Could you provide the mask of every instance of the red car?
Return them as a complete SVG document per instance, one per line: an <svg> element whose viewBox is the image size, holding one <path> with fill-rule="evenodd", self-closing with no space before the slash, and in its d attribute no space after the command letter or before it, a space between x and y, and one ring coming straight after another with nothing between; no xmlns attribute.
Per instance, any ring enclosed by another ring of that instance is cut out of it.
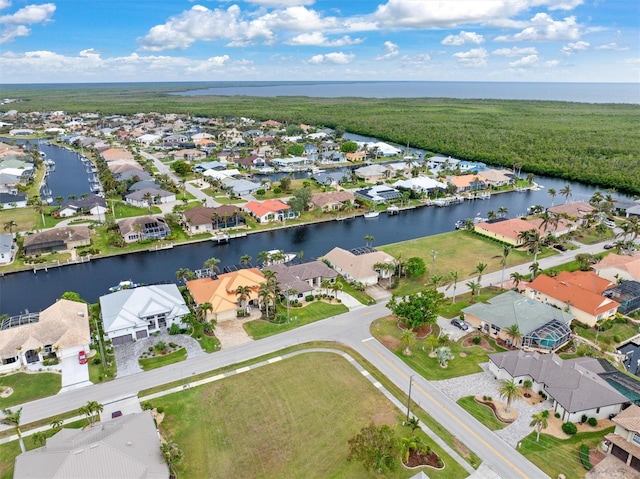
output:
<svg viewBox="0 0 640 479"><path fill-rule="evenodd" d="M86 354L84 350L80 351L79 350L78 359L80 364L86 364L88 360Z"/></svg>

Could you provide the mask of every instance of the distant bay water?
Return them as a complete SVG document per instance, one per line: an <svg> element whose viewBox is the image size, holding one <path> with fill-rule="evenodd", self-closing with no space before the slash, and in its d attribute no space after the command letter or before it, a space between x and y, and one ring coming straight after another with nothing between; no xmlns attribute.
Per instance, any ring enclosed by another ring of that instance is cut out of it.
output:
<svg viewBox="0 0 640 479"><path fill-rule="evenodd" d="M341 97L376 98L443 98L556 101L587 103L617 103L640 104L640 83L543 83L509 82L384 82L212 82L210 87L188 90L172 94L184 96L200 96L205 95L274 97L281 96L298 96L336 98Z"/></svg>

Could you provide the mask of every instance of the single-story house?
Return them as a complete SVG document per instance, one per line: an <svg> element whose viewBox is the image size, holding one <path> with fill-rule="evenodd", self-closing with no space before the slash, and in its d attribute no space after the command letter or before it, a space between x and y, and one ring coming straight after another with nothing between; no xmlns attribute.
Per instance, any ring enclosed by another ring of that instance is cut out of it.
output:
<svg viewBox="0 0 640 479"><path fill-rule="evenodd" d="M2 205L2 209L23 208L27 206L27 195L20 193L0 193L0 204Z"/></svg>
<svg viewBox="0 0 640 479"><path fill-rule="evenodd" d="M110 338L114 345L122 344L148 337L151 333L170 328L174 323L182 327L182 318L190 312L176 284L160 284L120 290L100 297L99 300L104 333Z"/></svg>
<svg viewBox="0 0 640 479"><path fill-rule="evenodd" d="M358 190L354 192L355 197L360 199L378 204L385 203L403 197L403 193L387 185L376 185L371 187Z"/></svg>
<svg viewBox="0 0 640 479"><path fill-rule="evenodd" d="M486 182L482 178L477 175L469 174L464 175L454 175L447 177L447 181L452 184L456 187L456 193L460 193L464 192L481 190L486 188L487 186Z"/></svg>
<svg viewBox="0 0 640 479"><path fill-rule="evenodd" d="M342 209L347 203L353 204L355 200L354 194L345 190L340 191L323 193L316 193L311 196L311 202L314 208L318 208L324 211L333 211Z"/></svg>
<svg viewBox="0 0 640 479"><path fill-rule="evenodd" d="M292 299L296 297L301 298L309 294L318 294L321 290L322 281L327 280L333 283L338 275L338 273L321 261L313 261L300 264L290 265L280 263L267 266L262 268L275 272L277 281L280 286L280 290L286 294L286 291L296 291L291 294Z"/></svg>
<svg viewBox="0 0 640 479"><path fill-rule="evenodd" d="M598 276L593 272L578 271L574 272L564 271L554 277L541 274L528 284L525 293L528 297L536 300L562 309L566 309L574 316L576 320L591 327L595 325L598 321L605 320L615 315L620 303L602 295L604 291L616 286L606 279Z"/></svg>
<svg viewBox="0 0 640 479"><path fill-rule="evenodd" d="M612 414L618 414L630 400L598 375L607 371L597 358L586 357L564 360L555 354L541 354L537 352L527 352L520 349L489 355L489 371L499 380L512 380L521 385L526 379L533 382L532 391L537 393L542 392L547 395L553 404L553 411L559 413L563 422L579 422L583 415L600 419L608 418Z"/></svg>
<svg viewBox="0 0 640 479"><path fill-rule="evenodd" d="M19 455L15 460L14 479L26 479L30 478L51 479L63 477L95 477L98 464L101 477L115 478L120 477L138 478L169 479L170 471L162 455L160 438L151 411L144 411L136 414L128 414L113 420L101 422L91 428L77 429L64 428L46 440L46 445Z"/></svg>
<svg viewBox="0 0 640 479"><path fill-rule="evenodd" d="M603 295L611 299L620 303L618 311L623 314L630 314L636 311L640 310L640 282L625 280L619 284L603 292Z"/></svg>
<svg viewBox="0 0 640 479"><path fill-rule="evenodd" d="M395 258L387 253L370 248L362 248L351 251L336 247L321 258L328 261L331 267L349 281L359 283L368 286L377 284L380 279L387 279L393 276L394 272L393 270L378 267L378 265L385 264L396 264Z"/></svg>
<svg viewBox="0 0 640 479"><path fill-rule="evenodd" d="M106 150L101 153L102 158L108 163L119 160L134 160L133 154L123 149L117 148L111 148Z"/></svg>
<svg viewBox="0 0 640 479"><path fill-rule="evenodd" d="M14 251L15 251L13 238L13 234L8 233L6 234L0 234L0 265L7 265L13 261Z"/></svg>
<svg viewBox="0 0 640 479"><path fill-rule="evenodd" d="M513 325L517 325L521 336L520 340L516 340L514 345L527 350L554 351L565 345L570 340L572 315L557 308L533 300L514 291L508 291L489 300L485 303L476 303L462 310L465 316L465 321L474 327L506 342L514 341L505 330Z"/></svg>
<svg viewBox="0 0 640 479"><path fill-rule="evenodd" d="M640 408L636 405L631 405L612 419L616 426L614 432L607 434L604 439L608 442L607 454L611 454L621 460L629 466L640 473Z"/></svg>
<svg viewBox="0 0 640 479"><path fill-rule="evenodd" d="M336 184L336 185L350 180L350 175L342 172L332 172L324 172L316 173L311 176L312 179L323 185L327 185L328 186Z"/></svg>
<svg viewBox="0 0 640 479"><path fill-rule="evenodd" d="M358 177L369 183L375 183L381 181L390 177L394 173L391 169L385 166L378 164L373 164L371 165L365 166L355 169L353 173Z"/></svg>
<svg viewBox="0 0 640 479"><path fill-rule="evenodd" d="M589 204L583 201L576 201L574 202L557 205L547 208L547 212L565 216L565 215L569 218L576 220L580 223L583 223L585 218L594 212L595 208Z"/></svg>
<svg viewBox="0 0 640 479"><path fill-rule="evenodd" d="M159 239L164 238L170 235L171 231L169 227L166 223L163 218L150 216L126 218L117 222L120 233L125 242L129 243L139 241L150 239Z"/></svg>
<svg viewBox="0 0 640 479"><path fill-rule="evenodd" d="M477 176L488 186L493 187L500 187L505 186L513 182L513 174L510 170L506 170L486 169L478 172Z"/></svg>
<svg viewBox="0 0 640 479"><path fill-rule="evenodd" d="M229 180L223 181L223 186L225 190L231 191L234 195L239 196L251 195L263 186L259 183L257 183L242 179L231 179Z"/></svg>
<svg viewBox="0 0 640 479"><path fill-rule="evenodd" d="M176 201L176 197L175 193L159 188L147 187L127 194L124 198L126 203L143 208L149 207L149 201L153 204L162 204Z"/></svg>
<svg viewBox="0 0 640 479"><path fill-rule="evenodd" d="M89 326L88 304L64 299L60 299L40 313L30 313L3 319L0 331L0 373L17 369L24 365L36 363L49 358L58 358L77 357L78 352L82 350L88 351L91 340Z"/></svg>
<svg viewBox="0 0 640 479"><path fill-rule="evenodd" d="M70 250L82 246L87 246L91 244L91 230L86 226L74 226L72 227L59 227L40 232L29 234L24 237L23 246L24 254L29 255L59 251Z"/></svg>
<svg viewBox="0 0 640 479"><path fill-rule="evenodd" d="M197 279L186 282L186 286L197 305L209 303L212 309L206 313L208 318L215 318L219 321L236 319L240 309L246 305L249 309L252 305L259 306L259 294L260 284L267 282L264 274L257 268L247 268L210 277ZM239 297L236 292L240 286L249 288L250 292L244 304L239 304Z"/></svg>
<svg viewBox="0 0 640 479"><path fill-rule="evenodd" d="M195 149L184 149L173 152L173 155L176 160L193 161L200 160L206 158L207 154L201 150Z"/></svg>
<svg viewBox="0 0 640 479"><path fill-rule="evenodd" d="M106 200L103 198L95 195L91 195L77 200L71 200L61 205L58 211L58 215L61 217L71 217L79 214L104 215L108 210L108 206Z"/></svg>
<svg viewBox="0 0 640 479"><path fill-rule="evenodd" d="M274 158L269 161L273 166L281 168L299 168L313 163L313 161L306 157L290 157L286 158Z"/></svg>
<svg viewBox="0 0 640 479"><path fill-rule="evenodd" d="M295 219L299 215L290 209L292 208L278 199L273 199L271 200L266 200L261 202L257 201L249 201L243 206L244 210L258 219L258 222L263 223L274 221L283 221L287 219Z"/></svg>
<svg viewBox="0 0 640 479"><path fill-rule="evenodd" d="M152 176L144 170L136 169L135 168L118 172L117 174L114 174L114 178L118 181L126 181L130 180L135 182L152 180Z"/></svg>
<svg viewBox="0 0 640 479"><path fill-rule="evenodd" d="M223 205L214 208L210 207L198 206L182 212L182 222L190 235L208 232L212 232L217 229L228 228L235 228L245 226L245 221L240 208L232 205Z"/></svg>
<svg viewBox="0 0 640 479"><path fill-rule="evenodd" d="M540 231L535 225L530 222L520 218L513 218L495 222L480 222L474 224L474 231L478 234L492 238L510 245L518 247L523 244L523 239L519 236L523 232L532 230ZM540 232L541 236L544 234Z"/></svg>
<svg viewBox="0 0 640 479"><path fill-rule="evenodd" d="M451 171L455 170L461 160L450 157L445 157L437 155L426 159L426 165L428 169L436 171L443 170Z"/></svg>
<svg viewBox="0 0 640 479"><path fill-rule="evenodd" d="M395 188L411 190L415 192L429 194L434 192L437 190L444 190L447 188L447 184L425 176L417 177L401 180L393 184Z"/></svg>
<svg viewBox="0 0 640 479"><path fill-rule="evenodd" d="M635 253L631 255L620 255L615 253L611 253L606 256L598 263L592 265L592 269L600 276L607 279L612 282L616 282L619 280L631 280L640 281L640 253Z"/></svg>
<svg viewBox="0 0 640 479"><path fill-rule="evenodd" d="M193 169L194 171L203 173L205 171L210 169L213 170L225 170L227 166L226 164L219 161L208 161L206 162L202 162L194 166Z"/></svg>

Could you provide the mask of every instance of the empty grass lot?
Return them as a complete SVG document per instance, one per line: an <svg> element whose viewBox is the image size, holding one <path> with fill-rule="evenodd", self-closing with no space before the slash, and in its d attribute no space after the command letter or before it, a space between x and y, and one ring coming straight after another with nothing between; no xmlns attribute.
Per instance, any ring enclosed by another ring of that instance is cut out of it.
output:
<svg viewBox="0 0 640 479"><path fill-rule="evenodd" d="M520 453L551 477L556 477L560 474L564 474L568 478L583 478L587 472L581 464L578 453L580 445L585 442L591 449L600 443L606 434L613 432L614 428L610 428L599 431L583 433L579 433L568 439L563 440L547 434L541 433L539 442L536 442L536 432L533 432L523 439L519 449Z"/></svg>
<svg viewBox="0 0 640 479"><path fill-rule="evenodd" d="M53 395L58 393L61 387L61 375L56 373L50 373L46 372L30 374L19 372L0 377L0 386L8 386L12 388L14 392L8 398L0 398L0 408L5 408Z"/></svg>
<svg viewBox="0 0 640 479"><path fill-rule="evenodd" d="M153 400L151 405L164 407L165 418L160 427L162 434L175 440L185 452L185 460L177 470L181 478L223 477L246 478L302 477L308 478L319 477L362 478L371 477L359 462L346 462L349 439L370 422L395 426L402 420L402 414L342 357L328 353L312 353L302 355L200 387L191 389ZM438 449L434 448L447 464L443 471L425 470L431 478L447 478L466 477L465 472ZM409 471L398 465L397 471L385 477L406 478L413 476L418 471ZM398 435L408 434L397 425Z"/></svg>

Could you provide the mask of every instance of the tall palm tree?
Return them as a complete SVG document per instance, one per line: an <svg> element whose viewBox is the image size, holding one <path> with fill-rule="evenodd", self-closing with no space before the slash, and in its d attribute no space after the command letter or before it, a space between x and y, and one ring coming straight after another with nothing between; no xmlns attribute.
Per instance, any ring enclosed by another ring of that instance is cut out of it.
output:
<svg viewBox="0 0 640 479"><path fill-rule="evenodd" d="M260 283L260 288L258 292L258 296L261 303L265 308L266 318L269 322L269 316L272 299L272 293L271 288L267 282L262 282L264 283Z"/></svg>
<svg viewBox="0 0 640 479"><path fill-rule="evenodd" d="M406 425L410 427L412 432L412 435L414 435L416 430L420 428L420 421L416 416L412 416L407 422Z"/></svg>
<svg viewBox="0 0 640 479"><path fill-rule="evenodd" d="M366 247L367 246L372 246L375 240L374 236L370 235L366 235L364 238Z"/></svg>
<svg viewBox="0 0 640 479"><path fill-rule="evenodd" d="M4 230L6 231L8 230L11 235L13 231L13 228L17 226L17 225L16 221L12 220L10 220L4 223Z"/></svg>
<svg viewBox="0 0 640 479"><path fill-rule="evenodd" d="M507 403L505 411L508 413L510 407L513 400L518 399L522 396L523 393L521 388L516 384L514 380L504 380L500 382L499 388L499 392L500 396L506 399Z"/></svg>
<svg viewBox="0 0 640 479"><path fill-rule="evenodd" d="M560 195L565 197L565 205L569 200L573 196L571 186L567 183L559 192Z"/></svg>
<svg viewBox="0 0 640 479"><path fill-rule="evenodd" d="M525 278L525 276L518 272L514 272L510 274L510 278L512 279L514 283L514 287L517 289L521 281L522 282Z"/></svg>
<svg viewBox="0 0 640 479"><path fill-rule="evenodd" d="M252 291L249 286L237 286L235 293L238 300L239 305L242 309L244 314L246 315L247 304L247 300L250 296Z"/></svg>
<svg viewBox="0 0 640 479"><path fill-rule="evenodd" d="M20 427L20 422L21 418L22 406L14 411L8 408L2 409L2 414L5 416L0 420L0 424L15 428L16 432L18 436L20 448L23 454L26 451Z"/></svg>
<svg viewBox="0 0 640 479"><path fill-rule="evenodd" d="M251 261L252 257L250 255L246 254L245 254L241 256L240 260L240 264L243 265L249 265Z"/></svg>
<svg viewBox="0 0 640 479"><path fill-rule="evenodd" d="M504 218L507 216L508 212L508 208L504 206L500 206L497 211L498 211L498 216L499 214L500 218Z"/></svg>
<svg viewBox="0 0 640 479"><path fill-rule="evenodd" d="M451 285L453 286L452 303L453 304L455 303L456 295L457 284L459 277L459 273L456 271L452 271L448 274L451 280Z"/></svg>
<svg viewBox="0 0 640 479"><path fill-rule="evenodd" d="M520 332L518 324L515 323L505 328L505 333L509 336L510 336L512 340L512 344L516 347L518 342L522 337L522 333Z"/></svg>
<svg viewBox="0 0 640 479"><path fill-rule="evenodd" d="M203 263L203 268L206 269L210 269L212 273L215 272L220 272L220 269L218 265L220 263L220 259L213 257L212 257L208 259Z"/></svg>
<svg viewBox="0 0 640 479"><path fill-rule="evenodd" d="M533 263L537 263L537 254L539 253L542 242L542 238L538 230L533 229L529 229L531 230L521 231L518 236L519 240L521 240L522 245L526 247L529 252L533 253ZM533 277L535 280L535 273Z"/></svg>
<svg viewBox="0 0 640 479"><path fill-rule="evenodd" d="M480 290L481 285L476 281L470 281L466 283L466 285L471 291L471 304L475 303L475 296L477 295Z"/></svg>
<svg viewBox="0 0 640 479"><path fill-rule="evenodd" d="M195 273L191 270L187 268L182 268L176 271L176 277L179 282L182 281L184 282L189 281L195 278Z"/></svg>
<svg viewBox="0 0 640 479"><path fill-rule="evenodd" d="M338 295L337 297L338 292L343 290L343 286L342 283L335 281L334 280L331 284L330 289L336 299L338 299Z"/></svg>
<svg viewBox="0 0 640 479"><path fill-rule="evenodd" d="M542 429L548 428L548 414L549 414L547 410L541 411L532 415L532 420L530 424L531 427L535 427L537 433L536 442L539 442L539 437Z"/></svg>
<svg viewBox="0 0 640 479"><path fill-rule="evenodd" d="M476 273L478 273L478 277L477 281L481 289L481 284L482 276L487 267L487 264L480 262L476 265L475 271L471 274Z"/></svg>
<svg viewBox="0 0 640 479"><path fill-rule="evenodd" d="M502 255L498 255L493 257L495 259L500 259L500 264L502 268L501 277L501 290L504 290L504 277L505 271L507 264L507 259L511 251L511 246L507 245L503 245L503 250Z"/></svg>
<svg viewBox="0 0 640 479"><path fill-rule="evenodd" d="M557 196L557 192L555 188L549 188L548 193L551 197L552 199L551 203L551 207L555 206L554 205L555 197Z"/></svg>
<svg viewBox="0 0 640 479"><path fill-rule="evenodd" d="M260 251L257 256L257 261L263 265L265 265L269 263L269 255L268 251Z"/></svg>

